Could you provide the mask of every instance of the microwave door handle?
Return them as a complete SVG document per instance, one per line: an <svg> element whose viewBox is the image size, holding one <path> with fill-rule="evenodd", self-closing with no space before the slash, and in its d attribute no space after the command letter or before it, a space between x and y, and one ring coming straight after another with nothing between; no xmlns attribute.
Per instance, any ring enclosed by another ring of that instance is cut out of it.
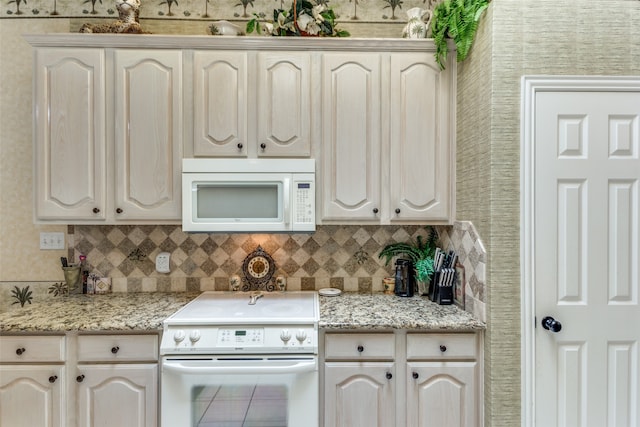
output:
<svg viewBox="0 0 640 427"><path fill-rule="evenodd" d="M260 366L226 366L222 365L212 366L191 366L187 363L169 361L165 361L162 365L162 369L168 372L173 372L182 374L197 375L225 374L276 374L305 373L317 370L317 365L316 360L311 360L307 361L300 361L290 365L275 365L271 366L267 364Z"/></svg>
<svg viewBox="0 0 640 427"><path fill-rule="evenodd" d="M290 178L286 177L283 181L283 193L284 213L283 211L285 225L288 225L290 222Z"/></svg>

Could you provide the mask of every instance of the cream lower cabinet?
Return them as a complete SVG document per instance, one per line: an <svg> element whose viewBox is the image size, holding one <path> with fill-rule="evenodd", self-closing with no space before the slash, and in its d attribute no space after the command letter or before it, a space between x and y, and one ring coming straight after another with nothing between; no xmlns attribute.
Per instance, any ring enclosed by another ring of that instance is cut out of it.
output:
<svg viewBox="0 0 640 427"><path fill-rule="evenodd" d="M381 427L395 425L395 416L396 386L397 382L394 361L395 355L394 334L326 334L324 342L324 427L331 427Z"/></svg>
<svg viewBox="0 0 640 427"><path fill-rule="evenodd" d="M66 393L65 336L0 336L0 426L23 427L66 427Z"/></svg>
<svg viewBox="0 0 640 427"><path fill-rule="evenodd" d="M131 49L38 47L35 52L34 79L35 217L36 221L103 224L121 222L178 222L181 217L180 179L182 148L182 50L145 50Z"/></svg>
<svg viewBox="0 0 640 427"><path fill-rule="evenodd" d="M158 390L158 338L157 334L139 335L80 335L71 332L65 336L27 336L17 335L0 337L0 426L23 427L43 426L50 427L118 426L127 427L156 427L158 422L157 410Z"/></svg>
<svg viewBox="0 0 640 427"><path fill-rule="evenodd" d="M482 404L481 358L480 353L482 338L480 333L424 333L401 331L375 333L325 333L324 338L324 369L323 373L324 427L394 427L478 427L483 425Z"/></svg>
<svg viewBox="0 0 640 427"><path fill-rule="evenodd" d="M416 222L447 223L453 221L454 213L455 86L450 71L440 71L430 52L383 52L360 54L326 53L322 55L322 96L323 160L322 222L364 221L383 224Z"/></svg>

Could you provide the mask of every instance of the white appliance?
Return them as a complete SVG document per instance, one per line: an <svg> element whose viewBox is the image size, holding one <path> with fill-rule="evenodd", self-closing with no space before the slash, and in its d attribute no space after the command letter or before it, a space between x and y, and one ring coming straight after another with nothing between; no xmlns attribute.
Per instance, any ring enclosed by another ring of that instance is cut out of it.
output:
<svg viewBox="0 0 640 427"><path fill-rule="evenodd" d="M160 348L161 358L161 427L201 427L217 425L244 427L319 427L318 340L319 303L317 293L311 291L255 292L205 292L163 322L163 334Z"/></svg>
<svg viewBox="0 0 640 427"><path fill-rule="evenodd" d="M311 159L183 159L182 182L183 192L182 229L188 232L303 232L315 230L315 161Z"/></svg>

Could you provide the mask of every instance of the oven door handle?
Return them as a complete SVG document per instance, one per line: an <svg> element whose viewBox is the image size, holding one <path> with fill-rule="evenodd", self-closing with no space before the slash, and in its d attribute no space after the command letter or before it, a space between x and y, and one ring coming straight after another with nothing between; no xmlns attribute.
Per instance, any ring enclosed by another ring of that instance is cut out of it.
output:
<svg viewBox="0 0 640 427"><path fill-rule="evenodd" d="M317 370L317 360L309 360L307 361L299 361L293 364L283 365L244 366L191 366L187 363L176 362L172 361L164 361L162 364L162 369L171 372L194 375L225 374L271 374L275 373L286 374L292 373L292 374L312 372Z"/></svg>

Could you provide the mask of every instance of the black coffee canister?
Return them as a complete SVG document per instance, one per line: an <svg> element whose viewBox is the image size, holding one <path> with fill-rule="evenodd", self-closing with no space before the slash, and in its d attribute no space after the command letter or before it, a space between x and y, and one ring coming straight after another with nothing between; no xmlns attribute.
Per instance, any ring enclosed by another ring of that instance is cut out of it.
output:
<svg viewBox="0 0 640 427"><path fill-rule="evenodd" d="M395 287L394 291L397 296L408 297L412 297L414 293L415 282L414 269L412 261L407 259L397 259L396 262L395 283Z"/></svg>

